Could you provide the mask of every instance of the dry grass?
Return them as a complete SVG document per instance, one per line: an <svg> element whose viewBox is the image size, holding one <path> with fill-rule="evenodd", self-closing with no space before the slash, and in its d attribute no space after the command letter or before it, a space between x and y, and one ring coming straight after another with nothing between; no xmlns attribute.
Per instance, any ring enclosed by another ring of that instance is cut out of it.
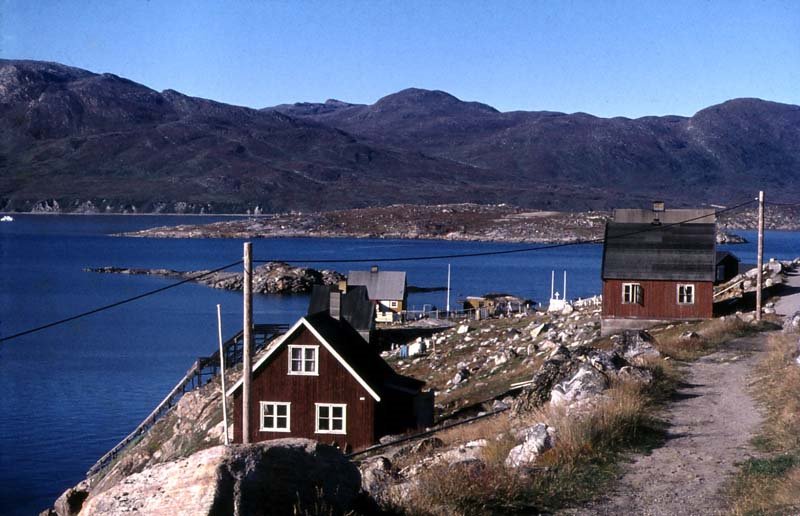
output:
<svg viewBox="0 0 800 516"><path fill-rule="evenodd" d="M800 514L800 368L794 361L797 345L797 335L771 335L767 353L757 368L754 384L755 394L766 410L765 421L754 443L764 453L763 457L749 460L742 465L739 474L730 487L732 500L731 513L739 515L781 514Z"/></svg>
<svg viewBox="0 0 800 516"><path fill-rule="evenodd" d="M403 503L403 510L411 514L458 515L485 514L528 514L551 510L591 498L598 489L613 478L619 453L651 443L659 425L651 415L652 400L648 390L634 382L620 382L613 385L594 403L577 412L548 406L528 415L522 420L510 420L505 415L463 428L450 429L439 437L452 444L480 438L490 439L483 453L483 465L436 466L423 474L419 486ZM506 468L504 462L511 448L517 444L511 429L538 423L545 422L556 429L556 447L540 455L535 469L527 472Z"/></svg>
<svg viewBox="0 0 800 516"><path fill-rule="evenodd" d="M691 361L715 351L724 343L735 338L743 336L756 330L755 328L735 317L730 317L679 325L655 332L656 346L662 354L676 360ZM696 332L700 338L686 339L681 336L687 332Z"/></svg>

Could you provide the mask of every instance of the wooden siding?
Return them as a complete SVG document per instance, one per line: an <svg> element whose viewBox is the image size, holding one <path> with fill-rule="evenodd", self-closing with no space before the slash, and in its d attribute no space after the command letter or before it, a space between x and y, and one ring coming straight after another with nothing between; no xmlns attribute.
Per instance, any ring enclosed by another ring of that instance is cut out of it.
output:
<svg viewBox="0 0 800 516"><path fill-rule="evenodd" d="M711 318L713 313L713 287L712 282L687 281L631 280L613 280L604 280L603 287L603 303L602 311L603 317L607 317L651 319L700 319ZM627 304L622 304L622 291L624 283L636 283L642 286L642 304L633 303ZM678 304L677 295L677 288L679 284L695 284L695 302L691 304Z"/></svg>
<svg viewBox="0 0 800 516"><path fill-rule="evenodd" d="M375 400L320 342L303 326L294 337L282 344L280 349L254 375L251 386L252 400L250 411L250 442L289 437L299 437L313 439L329 444L336 444L343 450L350 449L357 450L373 444L377 439L375 428ZM346 434L315 434L316 403L329 403L346 404ZM318 365L319 375L288 375L288 344L319 345ZM260 432L260 401L291 402L290 432ZM242 398L240 389L234 394L234 442L241 443Z"/></svg>

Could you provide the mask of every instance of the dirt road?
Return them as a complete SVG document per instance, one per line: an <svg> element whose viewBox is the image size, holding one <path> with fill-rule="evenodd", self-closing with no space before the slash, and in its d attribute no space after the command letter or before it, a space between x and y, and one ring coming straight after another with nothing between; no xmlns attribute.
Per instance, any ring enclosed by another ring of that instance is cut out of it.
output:
<svg viewBox="0 0 800 516"><path fill-rule="evenodd" d="M633 462L623 467L624 473L610 495L582 509L565 511L564 515L706 515L725 514L725 502L719 491L736 469L736 464L750 457L753 452L749 442L761 420L757 407L747 391L748 377L763 347L767 335L759 334L733 341L722 351L710 355L688 365L687 381L678 391L666 414L670 424L666 442L649 455L635 457Z"/></svg>

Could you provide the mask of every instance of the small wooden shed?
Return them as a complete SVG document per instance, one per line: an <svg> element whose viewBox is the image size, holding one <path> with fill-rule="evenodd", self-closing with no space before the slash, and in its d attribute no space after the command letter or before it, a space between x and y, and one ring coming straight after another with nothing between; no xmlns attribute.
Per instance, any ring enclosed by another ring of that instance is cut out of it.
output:
<svg viewBox="0 0 800 516"><path fill-rule="evenodd" d="M381 436L430 426L433 422L433 393L421 391L424 382L397 374L364 339L346 321L333 317L328 312L319 312L302 318L254 364L251 388L252 401L249 407L251 442L287 437L304 437L339 446L342 450L359 450L376 443ZM227 393L234 395L234 442L242 443L242 396L240 379Z"/></svg>

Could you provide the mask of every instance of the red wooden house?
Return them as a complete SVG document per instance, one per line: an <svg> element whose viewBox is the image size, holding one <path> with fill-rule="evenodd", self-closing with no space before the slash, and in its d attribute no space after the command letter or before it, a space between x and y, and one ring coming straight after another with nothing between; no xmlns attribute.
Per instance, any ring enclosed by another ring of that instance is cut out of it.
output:
<svg viewBox="0 0 800 516"><path fill-rule="evenodd" d="M254 364L251 387L250 422L250 442L287 437L304 437L339 446L343 450L362 449L376 443L381 436L430 426L433 421L433 393L420 391L425 382L397 374L379 355L347 322L324 312L303 317ZM227 391L234 396L234 442L242 443L242 380Z"/></svg>
<svg viewBox="0 0 800 516"><path fill-rule="evenodd" d="M606 335L625 329L643 329L666 321L707 319L713 316L713 286L716 274L716 227L712 211L706 218L697 219L698 210L671 210L665 214L650 212L650 222L618 222L615 212L615 221L607 223L602 268L603 292L602 319L602 333ZM676 224L675 222L693 219L691 223ZM630 220L629 212L619 219ZM624 210L630 212L649 213L642 210Z"/></svg>

